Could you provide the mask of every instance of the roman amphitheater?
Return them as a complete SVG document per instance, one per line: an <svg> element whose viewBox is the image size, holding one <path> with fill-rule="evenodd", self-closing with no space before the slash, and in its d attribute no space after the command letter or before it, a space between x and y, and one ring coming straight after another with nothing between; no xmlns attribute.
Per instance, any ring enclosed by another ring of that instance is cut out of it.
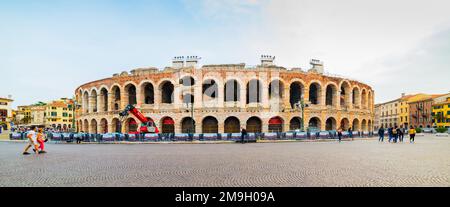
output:
<svg viewBox="0 0 450 207"><path fill-rule="evenodd" d="M241 128L245 128L250 132L283 132L302 128L312 130L335 130L342 126L345 130L350 127L355 131L372 131L374 115L374 91L370 86L355 80L324 74L322 61L311 60L311 68L307 70L296 68L289 69L274 65L274 57L263 55L260 65L251 67L241 64L205 65L198 67L199 57L193 56L173 58L172 66L163 69L153 68L141 68L116 74L111 77L83 84L74 91L77 103L77 130L92 133L120 132L125 133L136 131L141 122L131 115L121 120L118 113L129 104L133 104L146 116L152 119L163 133L232 133L239 132Z"/></svg>

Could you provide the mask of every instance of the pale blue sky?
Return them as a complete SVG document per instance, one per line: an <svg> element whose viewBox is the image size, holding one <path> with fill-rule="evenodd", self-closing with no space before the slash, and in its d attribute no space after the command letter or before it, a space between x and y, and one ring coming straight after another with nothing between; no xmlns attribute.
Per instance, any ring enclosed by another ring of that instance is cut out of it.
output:
<svg viewBox="0 0 450 207"><path fill-rule="evenodd" d="M339 74L360 80L374 86L377 103L398 97L402 92L413 93L419 92L444 93L450 91L450 17L446 8L450 8L449 2L444 0L418 1L359 1L291 0L181 0L175 1L111 0L41 1L0 0L0 69L2 76L0 87L0 96L13 95L14 106L72 96L76 87L86 82L108 77L115 73L140 67L161 67L168 66L172 57L180 55L197 55L202 57L202 64L244 63L256 65L260 54L269 54L277 56L276 64L287 67L301 67L307 69L309 59L318 58L325 61L325 70L331 73Z"/></svg>

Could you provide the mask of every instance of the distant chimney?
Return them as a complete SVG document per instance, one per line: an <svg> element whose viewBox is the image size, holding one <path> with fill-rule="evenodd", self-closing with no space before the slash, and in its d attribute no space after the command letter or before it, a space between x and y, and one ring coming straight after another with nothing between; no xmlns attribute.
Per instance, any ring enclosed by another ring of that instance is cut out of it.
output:
<svg viewBox="0 0 450 207"><path fill-rule="evenodd" d="M275 56L265 55L261 55L261 65L264 66L270 66L274 65L273 62L274 62Z"/></svg>
<svg viewBox="0 0 450 207"><path fill-rule="evenodd" d="M184 66L184 56L177 56L179 57L174 57L172 60L172 67L177 69L185 67Z"/></svg>
<svg viewBox="0 0 450 207"><path fill-rule="evenodd" d="M312 66L313 67L309 70L312 71L322 74L324 73L324 66L323 61L322 61L315 59L311 59L310 63Z"/></svg>
<svg viewBox="0 0 450 207"><path fill-rule="evenodd" d="M404 97L405 95L405 93L401 93L401 97Z"/></svg>
<svg viewBox="0 0 450 207"><path fill-rule="evenodd" d="M201 58L202 57L194 56L187 56L186 61L186 67L191 67L193 66L194 68L198 66L197 65L199 61Z"/></svg>

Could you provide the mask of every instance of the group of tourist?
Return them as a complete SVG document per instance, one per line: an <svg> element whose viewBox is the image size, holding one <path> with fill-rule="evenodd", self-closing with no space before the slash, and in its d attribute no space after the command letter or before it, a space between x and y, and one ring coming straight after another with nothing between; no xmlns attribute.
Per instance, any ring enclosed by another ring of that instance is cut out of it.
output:
<svg viewBox="0 0 450 207"><path fill-rule="evenodd" d="M37 154L46 153L46 151L44 149L44 143L48 141L44 132L44 129L42 128L38 128L34 126L32 126L27 133L27 135L26 135L28 140L27 144L23 152L23 155L27 155L31 154L27 151L32 147L33 147L33 151Z"/></svg>
<svg viewBox="0 0 450 207"><path fill-rule="evenodd" d="M388 138L389 138L388 142L391 143L403 142L405 134L407 133L409 134L410 142L410 143L414 143L415 139L416 131L414 127L412 126L411 125L409 131L406 127L400 126L402 127L393 126L395 127L389 127L387 130ZM385 130L383 127L380 127L378 131L379 138L379 142L384 142Z"/></svg>

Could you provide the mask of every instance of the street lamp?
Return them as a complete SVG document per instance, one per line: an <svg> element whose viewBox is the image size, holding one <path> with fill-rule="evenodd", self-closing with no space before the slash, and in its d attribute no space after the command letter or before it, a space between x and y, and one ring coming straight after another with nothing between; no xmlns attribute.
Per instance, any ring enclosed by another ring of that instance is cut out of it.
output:
<svg viewBox="0 0 450 207"><path fill-rule="evenodd" d="M73 118L72 123L72 127L75 133L76 129L76 123L75 125L76 120L75 115L76 109L80 106L78 102L75 100L73 101L72 112L73 112L72 115Z"/></svg>
<svg viewBox="0 0 450 207"><path fill-rule="evenodd" d="M305 107L309 106L306 104L305 104L304 100L304 96L302 93L300 101L296 104L298 108L299 106L300 108L302 113L302 117L301 121L302 119L301 127L301 131L305 131L304 124L305 126L304 121L304 111Z"/></svg>

